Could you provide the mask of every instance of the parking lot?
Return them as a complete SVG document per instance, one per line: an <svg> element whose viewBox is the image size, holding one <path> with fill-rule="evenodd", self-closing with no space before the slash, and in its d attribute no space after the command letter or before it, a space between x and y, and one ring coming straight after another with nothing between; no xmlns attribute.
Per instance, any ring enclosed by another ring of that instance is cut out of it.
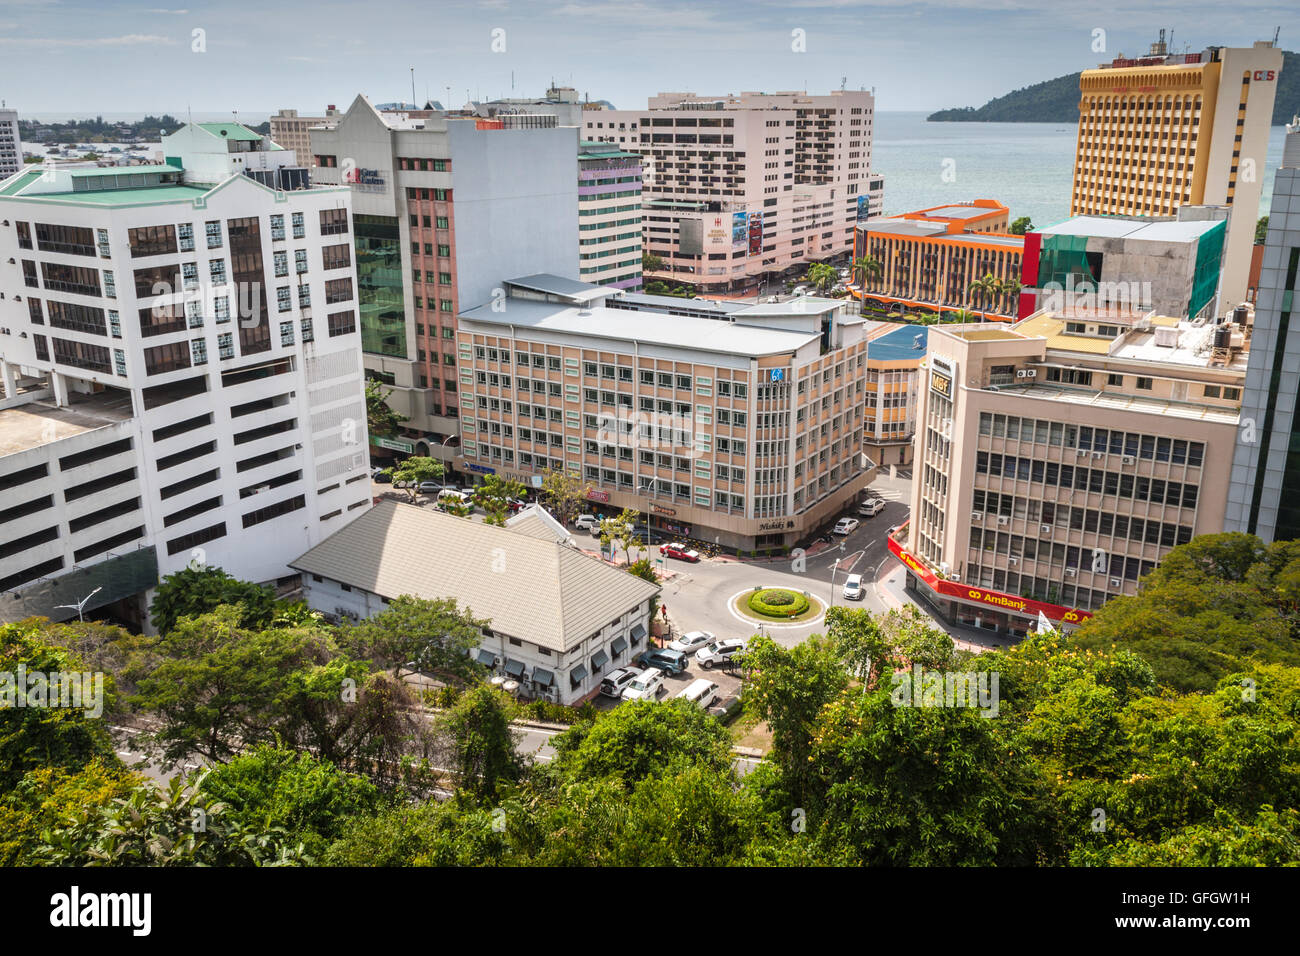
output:
<svg viewBox="0 0 1300 956"><path fill-rule="evenodd" d="M697 679L704 678L718 685L718 702L708 709L718 715L737 695L741 685L740 668L734 665L716 665L708 669L698 664L693 653L686 670L676 675L665 674L663 690L656 699L662 701L670 700ZM601 695L592 700L593 706L601 710L609 710L619 705L620 701Z"/></svg>

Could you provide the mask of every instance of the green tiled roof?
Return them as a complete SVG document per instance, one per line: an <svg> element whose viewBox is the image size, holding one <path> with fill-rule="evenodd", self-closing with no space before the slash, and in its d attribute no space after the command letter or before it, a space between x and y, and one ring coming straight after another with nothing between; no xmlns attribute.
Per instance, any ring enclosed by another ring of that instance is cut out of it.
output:
<svg viewBox="0 0 1300 956"><path fill-rule="evenodd" d="M175 173L180 171L176 166L160 164L148 164L150 165L71 168L66 170L67 174L75 178L116 174L132 174L157 172L161 173L166 172Z"/></svg>
<svg viewBox="0 0 1300 956"><path fill-rule="evenodd" d="M199 123L198 126L218 137L224 139L251 141L261 140L261 135L254 132L241 124L235 123Z"/></svg>
<svg viewBox="0 0 1300 956"><path fill-rule="evenodd" d="M14 195L19 192L22 188L39 179L41 173L40 169L29 169L22 172L0 189L0 196L7 196Z"/></svg>

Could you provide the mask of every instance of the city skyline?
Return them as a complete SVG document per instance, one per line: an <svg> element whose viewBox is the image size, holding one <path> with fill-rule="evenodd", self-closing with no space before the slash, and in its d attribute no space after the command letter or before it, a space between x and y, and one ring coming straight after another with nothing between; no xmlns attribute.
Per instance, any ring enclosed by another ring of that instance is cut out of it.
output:
<svg viewBox="0 0 1300 956"><path fill-rule="evenodd" d="M394 4L384 19L357 17L354 5L318 2L300 11L289 3L250 19L247 10L203 2L157 8L130 2L80 3L73 0L5 0L0 3L0 45L7 67L0 76L0 96L29 119L41 113L228 112L268 113L285 106L311 114L364 91L375 103L409 99L414 67L416 100L433 99L458 108L466 99L541 95L552 82L623 108L640 108L657 92L736 93L747 90L875 89L881 110L904 111L980 105L992 97L1147 48L1160 28L1173 29L1173 47L1246 46L1281 29L1280 48L1300 43L1300 16L1281 3L1244 13L1209 4L1137 13L1114 4L1091 5L1087 10L1037 10L1021 0L964 0L955 5L901 4L892 0L796 0L792 2L619 4L485 0L471 6ZM115 86L112 102L86 102L100 87L89 80L111 73ZM392 27L404 18L428 22L434 37ZM955 55L969 60L958 85L945 65ZM611 33L629 41L616 57L592 57L609 50ZM979 29L980 49L963 49Z"/></svg>

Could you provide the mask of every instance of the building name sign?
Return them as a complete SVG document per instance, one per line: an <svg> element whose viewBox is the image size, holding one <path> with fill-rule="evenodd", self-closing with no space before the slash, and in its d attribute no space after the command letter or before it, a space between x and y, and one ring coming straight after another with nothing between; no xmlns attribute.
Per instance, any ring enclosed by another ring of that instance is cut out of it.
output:
<svg viewBox="0 0 1300 956"><path fill-rule="evenodd" d="M783 382L785 379L785 369L781 368L775 368L770 370L770 382L776 383L777 382Z"/></svg>
<svg viewBox="0 0 1300 956"><path fill-rule="evenodd" d="M665 507L651 503L651 510L655 513L670 516L675 516L676 513L674 509Z"/></svg>
<svg viewBox="0 0 1300 956"><path fill-rule="evenodd" d="M378 447L403 452L408 454L413 453L414 449L413 443L387 438L376 438L373 443Z"/></svg>
<svg viewBox="0 0 1300 956"><path fill-rule="evenodd" d="M782 520L761 522L758 526L759 531L777 531L790 529L795 527L795 522L791 519L786 520Z"/></svg>
<svg viewBox="0 0 1300 956"><path fill-rule="evenodd" d="M592 490L587 492L586 496L588 500L603 502L608 502L610 499L609 493L604 491Z"/></svg>
<svg viewBox="0 0 1300 956"><path fill-rule="evenodd" d="M1276 72L1272 70L1259 70L1254 71L1253 78L1256 81L1273 81L1276 77Z"/></svg>
<svg viewBox="0 0 1300 956"><path fill-rule="evenodd" d="M386 180L380 170L358 167L354 167L346 171L345 181L358 191L369 192L383 192L386 188Z"/></svg>
<svg viewBox="0 0 1300 956"><path fill-rule="evenodd" d="M936 370L931 370L931 387L933 391L945 398L951 398L951 389L952 379L948 376L941 374Z"/></svg>
<svg viewBox="0 0 1300 956"><path fill-rule="evenodd" d="M487 466L475 464L467 464L466 467L467 471L488 475L496 474L496 470L494 468Z"/></svg>

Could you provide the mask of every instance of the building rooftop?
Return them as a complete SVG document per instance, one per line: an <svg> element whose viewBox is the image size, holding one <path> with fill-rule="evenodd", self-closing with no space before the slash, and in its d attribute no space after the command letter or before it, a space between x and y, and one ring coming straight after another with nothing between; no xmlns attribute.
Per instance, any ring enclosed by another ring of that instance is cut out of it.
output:
<svg viewBox="0 0 1300 956"><path fill-rule="evenodd" d="M1114 411L1135 411L1147 414L1165 415L1216 423L1236 424L1240 416L1238 409L1218 407L1189 402L1179 402L1122 394L1109 393L1088 389L1034 383L1027 385L1006 385L995 388L1000 393L1012 392L1027 399L1042 399L1068 402L1096 408L1099 413L1095 421L1104 422L1107 413Z"/></svg>
<svg viewBox="0 0 1300 956"><path fill-rule="evenodd" d="M929 327L906 324L896 326L868 343L868 361L900 361L924 358L928 342Z"/></svg>
<svg viewBox="0 0 1300 956"><path fill-rule="evenodd" d="M534 292L559 296L578 302L587 302L598 301L614 293L613 289L550 274L535 274L528 276L506 280L504 285L512 286Z"/></svg>
<svg viewBox="0 0 1300 956"><path fill-rule="evenodd" d="M720 321L714 319L616 308L600 305L581 307L511 297L502 311L495 311L490 304L461 313L461 319L493 325L510 326L595 338L613 339L751 357L792 352L821 337L815 333L801 333Z"/></svg>
<svg viewBox="0 0 1300 956"><path fill-rule="evenodd" d="M1137 217L1131 218L1084 215L1073 217L1053 225L1033 230L1044 235L1066 235L1105 238L1121 238L1148 241L1173 242L1193 242L1220 224L1223 219L1191 220L1159 220Z"/></svg>
<svg viewBox="0 0 1300 956"><path fill-rule="evenodd" d="M821 315L841 310L845 304L845 300L813 296L799 296L784 302L766 303L744 306L733 313L738 317L755 316L780 316Z"/></svg>
<svg viewBox="0 0 1300 956"><path fill-rule="evenodd" d="M1245 372L1248 359L1248 343L1240 333L1236 344L1216 358L1213 347L1214 324L1205 323L1197 325L1189 321L1167 316L1151 315L1143 317L1138 325L1133 324L1130 317L1119 318L1101 315L1059 317L1051 313L1038 313L1017 323L1012 327L1022 335L1045 338L1047 349L1129 360L1201 368L1217 368ZM1081 319L1120 326L1120 334L1112 338L1065 333L1066 323Z"/></svg>
<svg viewBox="0 0 1300 956"><path fill-rule="evenodd" d="M491 629L559 652L567 651L660 590L657 586L559 542L403 503L381 502L289 564L297 570L334 580L391 599L405 594L428 599L453 598L479 618L489 619Z"/></svg>
<svg viewBox="0 0 1300 956"><path fill-rule="evenodd" d="M621 292L617 296L617 301L658 309L663 308L680 308L718 313L720 316L744 310L751 307L749 304L722 300L687 298L676 296Z"/></svg>
<svg viewBox="0 0 1300 956"><path fill-rule="evenodd" d="M25 404L0 410L0 458L133 418L130 393L109 389L92 395L73 393L74 405L58 407L49 400L35 400Z"/></svg>
<svg viewBox="0 0 1300 956"><path fill-rule="evenodd" d="M213 122L211 123L199 123L195 125L214 135L224 139L248 141L259 141L264 137L241 124L232 122L228 123Z"/></svg>
<svg viewBox="0 0 1300 956"><path fill-rule="evenodd" d="M973 242L1022 250L1024 245L1024 236L983 233L957 233L936 236L936 240L968 243Z"/></svg>

